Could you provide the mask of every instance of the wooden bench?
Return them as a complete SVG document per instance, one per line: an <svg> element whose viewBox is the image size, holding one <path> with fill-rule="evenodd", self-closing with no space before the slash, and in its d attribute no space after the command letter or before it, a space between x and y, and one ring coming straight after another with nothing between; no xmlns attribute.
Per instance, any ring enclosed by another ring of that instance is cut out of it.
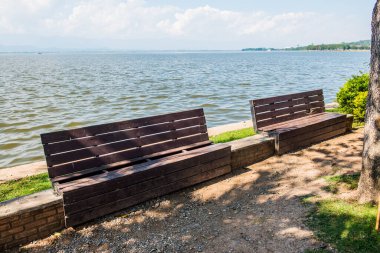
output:
<svg viewBox="0 0 380 253"><path fill-rule="evenodd" d="M203 109L193 110L87 127L63 131L41 134L41 138L48 167L48 173L56 192L63 196L66 227L74 226L104 215L129 207L149 199L157 197L216 177L231 172L231 151L230 146L222 144L210 145Z"/></svg>
<svg viewBox="0 0 380 253"><path fill-rule="evenodd" d="M295 149L328 139L346 132L346 116L341 114L324 112L325 106L323 94L323 90L315 90L306 92L252 100L250 102L254 130L258 132L262 131L267 133L275 138L275 149L277 154L282 154Z"/></svg>

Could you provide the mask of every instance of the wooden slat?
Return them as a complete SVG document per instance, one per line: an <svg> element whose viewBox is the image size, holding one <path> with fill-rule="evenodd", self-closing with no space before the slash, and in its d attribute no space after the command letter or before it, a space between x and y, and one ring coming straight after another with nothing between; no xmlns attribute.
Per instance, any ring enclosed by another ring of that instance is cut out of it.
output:
<svg viewBox="0 0 380 253"><path fill-rule="evenodd" d="M50 175L58 176L75 172L95 167L97 167L122 161L130 161L135 158L149 155L163 151L177 148L208 140L208 136L207 132L202 134L194 135L161 143L155 144L149 146L145 146L140 148L132 149L127 150L116 153L107 154L103 156L99 157L95 157L84 160L76 161L66 164L54 166L48 168L49 174ZM52 166L49 163L48 166Z"/></svg>
<svg viewBox="0 0 380 253"><path fill-rule="evenodd" d="M336 117L333 117L327 118L322 121L313 122L305 123L302 125L297 125L290 131L285 130L287 129L280 129L275 132L280 133L279 136L279 141L291 138L298 135L303 134L307 132L311 132L317 129L322 128L342 122L346 123L346 116L344 115L336 115Z"/></svg>
<svg viewBox="0 0 380 253"><path fill-rule="evenodd" d="M118 188L113 191L110 191L103 194L94 196L83 200L82 201L64 205L65 211L65 215L71 216L69 215L85 210L92 209L97 207L101 208L102 205L135 195L141 193L142 189L145 191L152 190L160 187L180 180L189 177L194 176L205 171L214 169L225 166L230 164L230 157L225 156L225 157L205 163L192 167L185 167L181 168L181 170L170 173L167 171L162 171L162 174L155 178L130 185L127 185L123 188Z"/></svg>
<svg viewBox="0 0 380 253"><path fill-rule="evenodd" d="M277 131L277 129L280 129L294 126L298 124L302 125L303 124L306 122L313 122L317 121L322 118L326 118L324 114L323 116L324 113L318 113L314 114L310 114L304 117L296 119L286 121L277 123L275 124L260 128L261 131Z"/></svg>
<svg viewBox="0 0 380 253"><path fill-rule="evenodd" d="M291 138L279 140L280 146L284 146L291 145L308 140L313 137L337 130L340 129L346 128L345 122L339 122L339 123L332 125L327 126L322 128L316 129L314 131L310 131L294 136ZM282 134L278 135L281 136L281 135Z"/></svg>
<svg viewBox="0 0 380 253"><path fill-rule="evenodd" d="M203 109L196 109L194 110L186 111L160 115L142 118L124 121L112 123L98 125L81 128L63 131L54 132L45 134L41 134L41 139L43 144L62 141L84 137L89 136L94 136L99 134L112 132L119 131L127 129L140 127L149 125L153 125L172 121L177 120L204 116Z"/></svg>
<svg viewBox="0 0 380 253"><path fill-rule="evenodd" d="M308 112L313 108L323 107L325 103L321 102L315 102L317 103L307 104L301 105L287 108L283 108L278 110L266 112L264 113L256 114L256 120L259 122L266 119L269 119L284 115L291 114L298 112L302 112L303 111Z"/></svg>
<svg viewBox="0 0 380 253"><path fill-rule="evenodd" d="M299 112L292 114L283 116L281 117L271 119L263 121L257 122L257 126L260 131L262 127L269 126L274 124L296 119L304 117L309 115L308 113L304 112Z"/></svg>
<svg viewBox="0 0 380 253"><path fill-rule="evenodd" d="M205 124L205 117L203 116L201 117L193 118L176 122L169 122L161 124L138 128L132 129L116 132L94 136L87 137L48 144L44 144L44 150L46 155L51 155L64 152L87 148L88 147L102 145L119 141L131 139L140 138L149 135L158 134L163 132L172 131L176 131L180 129L203 125ZM207 133L207 127L206 130Z"/></svg>
<svg viewBox="0 0 380 253"><path fill-rule="evenodd" d="M230 165L207 171L185 179L157 188L153 190L143 191L139 194L123 199L104 205L100 208L96 208L91 210L87 210L83 211L71 216L66 217L66 227L74 226L101 216L107 214L129 207L147 200L153 198L176 191L195 184L217 177L225 174L231 171Z"/></svg>
<svg viewBox="0 0 380 253"><path fill-rule="evenodd" d="M218 159L224 156L230 156L230 149L228 145L216 144L218 145L211 145L196 149L186 152L182 152L171 156L167 156L154 160L149 161L144 163L121 168L117 170L111 171L105 174L96 175L85 178L72 181L65 183L59 185L59 192L66 192L76 191L81 188L90 186L94 188L90 192L90 194L94 194L100 189L96 186L101 183L106 183L107 188L103 185L102 189L109 189L113 187L121 187L116 183L110 184L105 181L116 179L127 175L131 177L122 183L122 185L135 183L141 180L145 180L150 176L156 173L160 173L160 170L172 170L174 171L180 169L185 166L194 166L198 163L203 163L214 159ZM81 199L84 195L84 192L81 192L80 196L75 196ZM153 168L159 168L152 171L148 170ZM88 189L84 190L88 192Z"/></svg>
<svg viewBox="0 0 380 253"><path fill-rule="evenodd" d="M169 159L164 159L156 161L147 162L147 163L124 168L101 175L93 176L89 177L85 180L78 180L78 182L69 182L65 188L65 184L59 186L64 190L64 203L70 203L75 202L110 190L116 188L123 188L123 186L140 182L158 176L165 170L169 170L174 171L179 170L185 166L190 167L212 160L215 160L226 156L230 156L231 151L229 145L223 145L217 144L193 150L176 156ZM195 155L197 159L193 159Z"/></svg>
<svg viewBox="0 0 380 253"><path fill-rule="evenodd" d="M251 104L255 106L263 105L268 104L275 102L287 101L292 99L301 98L305 97L322 95L323 94L323 90L319 89L319 90L308 91L304 92L291 94L279 96L265 98L259 99L251 100Z"/></svg>
<svg viewBox="0 0 380 253"><path fill-rule="evenodd" d="M297 99L295 100L288 101L265 105L259 106L255 106L255 109L256 113L260 113L270 111L277 109L285 108L293 106L302 105L308 103L318 102L322 102L325 100L324 99L323 95L319 95L311 97Z"/></svg>
<svg viewBox="0 0 380 253"><path fill-rule="evenodd" d="M292 143L293 144L287 143L279 143L279 149L278 153L281 154L297 149L301 147L310 145L314 143L320 142L331 138L337 136L346 132L346 128L345 126L326 133L319 134L304 140L302 142ZM290 144L288 145L285 144Z"/></svg>
<svg viewBox="0 0 380 253"><path fill-rule="evenodd" d="M111 169L113 170L119 168L125 167L137 162L144 161L147 159L153 159L157 157L166 156L167 159L169 156L182 151L183 150L190 150L196 148L200 148L211 144L211 141L204 141L174 149L163 151L145 156L139 157L135 159L127 160L111 164L103 165L105 166L96 167L68 174L64 172L63 176L56 176L50 180L54 182L61 182L75 179L84 177L87 175L95 173L99 171L106 171ZM57 172L56 168L51 172Z"/></svg>

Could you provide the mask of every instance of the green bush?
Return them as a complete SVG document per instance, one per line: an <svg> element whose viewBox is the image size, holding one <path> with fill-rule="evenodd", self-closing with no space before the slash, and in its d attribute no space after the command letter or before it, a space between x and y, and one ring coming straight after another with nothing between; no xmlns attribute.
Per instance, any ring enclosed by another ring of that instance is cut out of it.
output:
<svg viewBox="0 0 380 253"><path fill-rule="evenodd" d="M368 72L360 75L355 75L350 79L346 82L337 94L337 100L339 104L339 107L341 111L346 113L353 114L356 120L360 121L364 120L365 111L366 107L366 99L368 92L369 76Z"/></svg>
<svg viewBox="0 0 380 253"><path fill-rule="evenodd" d="M367 99L368 91L364 91L366 92L359 92L357 96L355 97L354 102L354 108L353 113L357 119L362 120L360 121L364 120L366 108L366 103Z"/></svg>

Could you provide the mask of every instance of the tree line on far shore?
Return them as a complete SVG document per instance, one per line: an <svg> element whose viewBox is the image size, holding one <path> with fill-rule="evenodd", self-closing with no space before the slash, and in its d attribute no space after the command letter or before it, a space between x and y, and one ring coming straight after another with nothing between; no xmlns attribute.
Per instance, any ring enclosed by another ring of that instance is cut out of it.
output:
<svg viewBox="0 0 380 253"><path fill-rule="evenodd" d="M371 43L370 40L361 40L363 41L352 42L346 43L346 42L331 44L319 44L315 45L313 44L305 46L301 46L286 48L279 49L273 48L267 48L263 47L257 48L245 48L241 50L244 51L293 51L314 50L332 50L336 51L341 50L343 51L348 50L370 50Z"/></svg>

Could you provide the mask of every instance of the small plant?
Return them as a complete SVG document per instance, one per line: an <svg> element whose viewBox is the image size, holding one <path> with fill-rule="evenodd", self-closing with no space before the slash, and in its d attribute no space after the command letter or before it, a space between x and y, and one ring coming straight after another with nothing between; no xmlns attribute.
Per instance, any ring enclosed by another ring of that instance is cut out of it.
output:
<svg viewBox="0 0 380 253"><path fill-rule="evenodd" d="M353 114L356 121L363 121L365 113L366 105L366 98L368 93L369 75L368 73L363 73L360 75L355 75L346 82L337 94L337 100L339 104L339 110L345 113Z"/></svg>
<svg viewBox="0 0 380 253"><path fill-rule="evenodd" d="M355 98L353 102L354 104L353 114L355 115L357 119L362 120L360 121L364 120L366 108L366 104L367 100L368 91L364 91L366 92L359 92L357 96Z"/></svg>
<svg viewBox="0 0 380 253"><path fill-rule="evenodd" d="M326 179L328 182L337 183L342 183L348 186L349 189L352 190L356 189L358 186L358 182L360 177L360 173L355 173L351 174L346 174L334 176L327 177Z"/></svg>

